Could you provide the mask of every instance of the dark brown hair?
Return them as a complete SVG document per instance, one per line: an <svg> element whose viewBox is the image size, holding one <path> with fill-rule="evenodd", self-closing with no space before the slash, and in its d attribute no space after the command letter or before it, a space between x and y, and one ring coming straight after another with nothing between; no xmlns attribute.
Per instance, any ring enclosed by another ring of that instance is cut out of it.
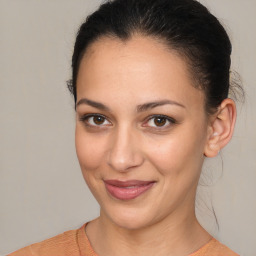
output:
<svg viewBox="0 0 256 256"><path fill-rule="evenodd" d="M182 56L186 58L192 76L196 81L195 86L205 91L205 108L208 113L214 112L223 100L228 97L230 86L231 43L225 30L216 17L211 14L206 7L194 0L115 0L108 1L101 5L98 10L88 16L86 20L81 26L77 34L72 61L72 78L68 83L68 88L74 96L74 100L77 101L76 88L76 83L80 62L88 46L100 38L107 36L113 37L122 40L129 40L135 32L146 36L150 36L159 39L167 45L170 49L174 49Z"/></svg>

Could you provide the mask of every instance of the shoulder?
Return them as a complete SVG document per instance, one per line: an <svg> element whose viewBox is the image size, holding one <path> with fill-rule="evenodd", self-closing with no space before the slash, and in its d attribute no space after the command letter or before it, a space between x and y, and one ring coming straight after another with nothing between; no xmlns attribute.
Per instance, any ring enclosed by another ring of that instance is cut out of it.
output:
<svg viewBox="0 0 256 256"><path fill-rule="evenodd" d="M78 236L79 230L81 230L84 226L81 228L76 230L72 230L68 231L56 236L38 243L36 243L21 249L8 255L9 256L56 256L60 255L64 256L68 256L72 255L73 256L80 255L80 251L78 241Z"/></svg>
<svg viewBox="0 0 256 256"><path fill-rule="evenodd" d="M231 250L231 249L224 245L214 238L212 238L209 242L197 251L189 255L192 256L224 256L222 255L229 256L238 256L240 255L236 253Z"/></svg>

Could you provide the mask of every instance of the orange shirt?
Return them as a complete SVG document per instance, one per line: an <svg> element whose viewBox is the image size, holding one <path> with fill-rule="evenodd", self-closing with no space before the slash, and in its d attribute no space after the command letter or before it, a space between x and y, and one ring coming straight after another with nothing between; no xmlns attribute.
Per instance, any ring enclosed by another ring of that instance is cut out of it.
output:
<svg viewBox="0 0 256 256"><path fill-rule="evenodd" d="M80 229L68 231L39 243L34 244L26 247L8 255L9 256L97 256L97 255L92 248L87 236L85 232L86 223ZM213 238L206 244L197 251L188 256L240 256L229 249L229 248L222 244L218 241Z"/></svg>

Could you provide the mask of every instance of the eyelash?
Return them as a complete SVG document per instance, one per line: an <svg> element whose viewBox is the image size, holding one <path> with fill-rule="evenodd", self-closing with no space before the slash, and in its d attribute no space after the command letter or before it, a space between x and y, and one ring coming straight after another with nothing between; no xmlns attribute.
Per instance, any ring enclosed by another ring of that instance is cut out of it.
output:
<svg viewBox="0 0 256 256"><path fill-rule="evenodd" d="M144 127L148 127L150 128L159 130L164 129L172 125L177 124L177 121L169 116L157 114L158 115L152 115L147 118L146 121L144 121L142 126ZM111 124L107 117L101 114L96 114L86 114L80 117L79 120L85 124L88 127L100 129L102 129L103 126L104 128L104 125L100 124L99 125L95 124L93 125L88 123L89 118L91 118L100 117L104 119L104 122L107 121ZM161 118L166 122L168 122L167 126L165 122L163 126L162 126L156 127L158 126L153 126L143 125L149 123L150 120L153 120L152 121L157 118ZM106 125L106 126L110 126L111 125Z"/></svg>

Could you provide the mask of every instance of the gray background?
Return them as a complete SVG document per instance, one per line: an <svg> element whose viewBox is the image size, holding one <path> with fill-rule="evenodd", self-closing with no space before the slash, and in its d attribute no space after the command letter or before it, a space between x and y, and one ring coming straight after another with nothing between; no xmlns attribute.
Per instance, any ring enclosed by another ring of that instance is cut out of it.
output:
<svg viewBox="0 0 256 256"><path fill-rule="evenodd" d="M0 255L4 255L21 247L50 237L70 229L78 228L85 222L97 216L99 208L84 183L75 154L74 135L75 114L73 108L73 101L64 83L71 75L70 64L74 39L78 26L84 19L102 1L96 0L0 0L0 157ZM197 213L202 224L221 241L242 255L251 256L256 255L256 134L255 130L256 122L255 68L256 64L256 0L205 0L201 1L224 23L233 42L233 68L241 74L247 98L245 104L238 106L238 120L235 134L230 144L224 149L219 157L206 160L205 170L199 191ZM217 216L220 227L218 231L211 209L211 201Z"/></svg>

